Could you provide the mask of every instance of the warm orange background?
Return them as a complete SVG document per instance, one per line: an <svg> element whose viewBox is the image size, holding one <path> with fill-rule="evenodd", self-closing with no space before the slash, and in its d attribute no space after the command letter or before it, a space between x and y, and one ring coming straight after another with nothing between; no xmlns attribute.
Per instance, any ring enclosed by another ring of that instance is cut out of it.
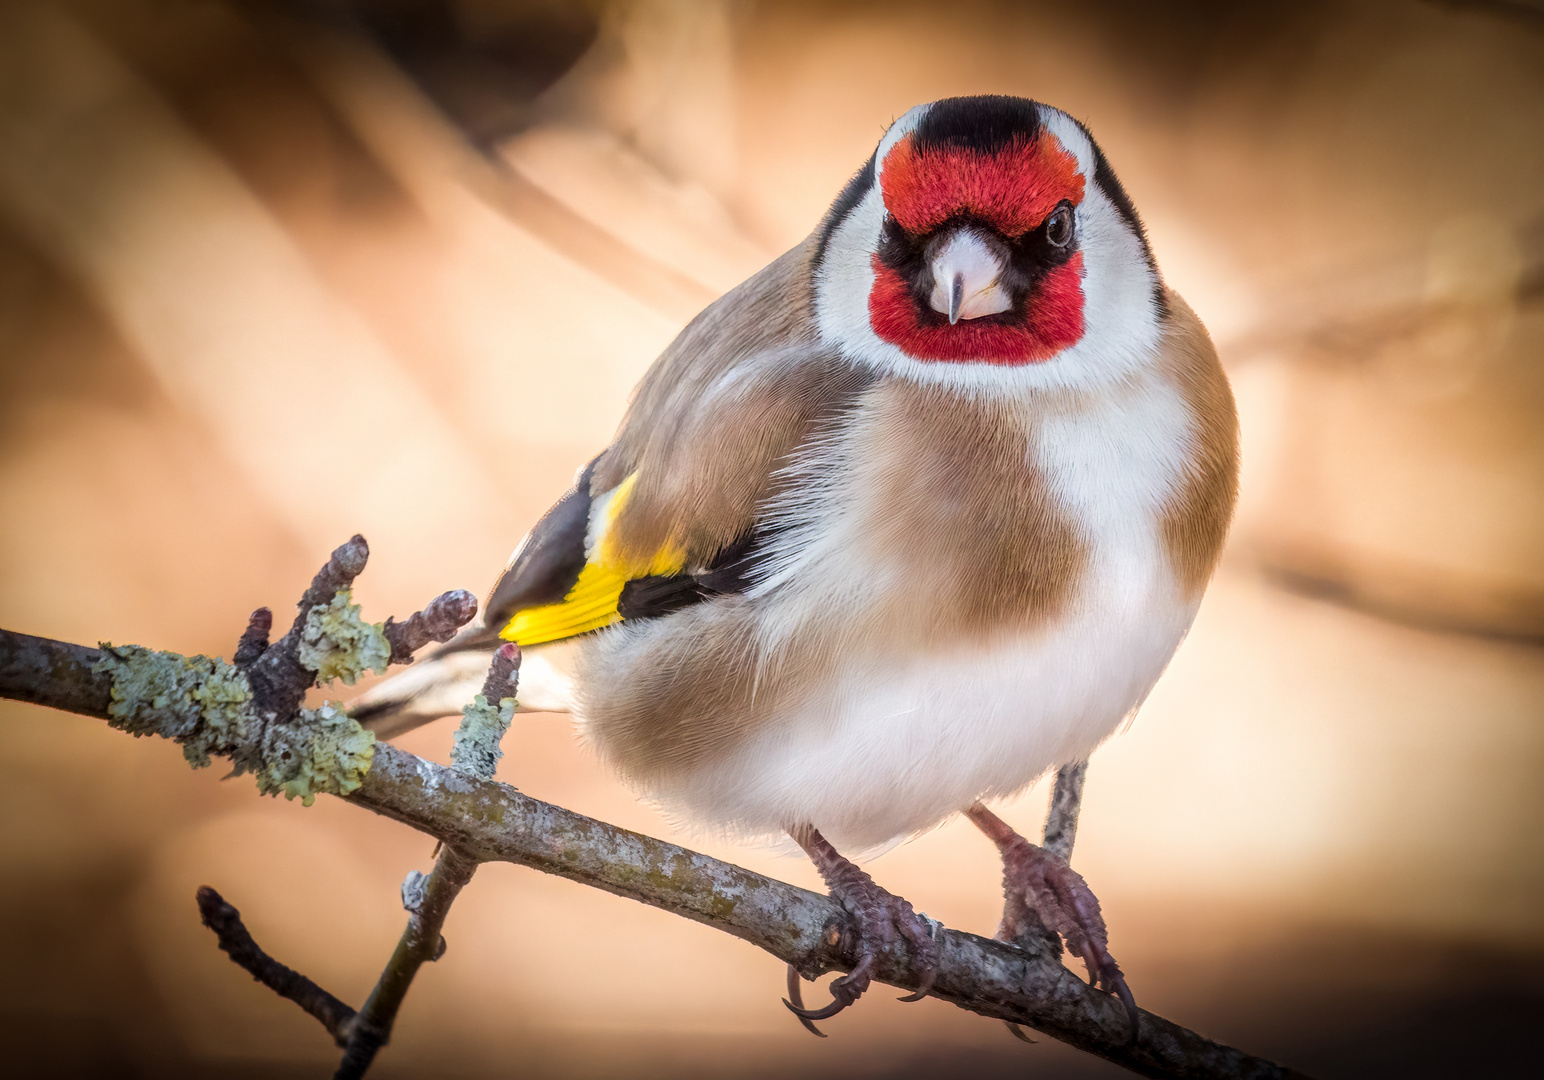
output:
<svg viewBox="0 0 1544 1080"><path fill-rule="evenodd" d="M1053 4L600 2L322 3L219 0L10 0L0 23L0 625L34 633L228 655L250 608L286 609L333 545L360 530L375 553L357 591L372 618L405 614L447 587L486 589L520 534L610 434L635 379L693 311L804 235L892 118L918 101L988 90L1039 97L1088 121L1144 215L1163 271L1208 322L1236 385L1245 436L1244 499L1228 555L1189 640L1136 722L1095 755L1075 862L1099 892L1138 1001L1176 1020L1325 1076L1522 1076L1544 1000L1544 649L1544 15L1536 3ZM194 888L216 885L276 955L358 1004L401 929L398 882L430 861L428 840L331 799L305 809L187 769L170 745L130 740L95 721L0 704L0 1021L8 1067L29 1075L325 1076L337 1055L317 1026L231 967L196 920ZM780 1007L781 965L733 939L623 900L510 866L484 868L450 916L448 953L415 986L379 1076L1108 1076L1116 1071L1054 1043L1021 1047L996 1024L932 1001L902 1006L881 989L811 1040ZM524 791L814 887L803 862L678 834L584 755L563 718L534 716L511 731L500 776ZM990 933L999 907L995 853L957 822L877 860L875 877L951 925ZM444 760L450 723L403 738L406 748ZM1043 786L1003 809L1025 831L1043 814Z"/></svg>

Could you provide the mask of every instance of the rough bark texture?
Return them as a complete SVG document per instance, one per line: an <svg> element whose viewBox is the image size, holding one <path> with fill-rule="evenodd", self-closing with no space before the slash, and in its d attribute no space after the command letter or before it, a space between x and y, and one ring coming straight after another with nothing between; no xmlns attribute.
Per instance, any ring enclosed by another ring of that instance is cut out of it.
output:
<svg viewBox="0 0 1544 1080"><path fill-rule="evenodd" d="M102 656L99 650L0 629L0 696L48 706L65 711L106 719L110 700L111 677L92 670Z"/></svg>

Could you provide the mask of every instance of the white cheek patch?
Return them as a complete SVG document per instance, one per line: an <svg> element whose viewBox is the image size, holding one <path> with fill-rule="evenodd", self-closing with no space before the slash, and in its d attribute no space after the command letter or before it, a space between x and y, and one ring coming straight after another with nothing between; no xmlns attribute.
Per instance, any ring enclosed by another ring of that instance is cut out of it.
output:
<svg viewBox="0 0 1544 1080"><path fill-rule="evenodd" d="M885 349L905 359L900 351L877 337L870 326L868 304L875 277L872 262L885 217L882 199L877 182L832 233L816 277L815 290L816 322L823 337L838 344L857 359L883 365Z"/></svg>

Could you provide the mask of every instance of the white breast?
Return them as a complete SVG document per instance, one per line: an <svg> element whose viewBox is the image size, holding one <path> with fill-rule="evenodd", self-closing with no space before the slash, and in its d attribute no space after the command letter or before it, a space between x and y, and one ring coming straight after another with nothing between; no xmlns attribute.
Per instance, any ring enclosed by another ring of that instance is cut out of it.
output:
<svg viewBox="0 0 1544 1080"><path fill-rule="evenodd" d="M858 854L931 827L976 801L1012 794L1058 764L1085 757L1140 704L1177 648L1195 614L1195 602L1178 587L1161 544L1160 519L1194 442L1194 422L1178 390L1154 377L1077 409L1047 413L1033 406L1031 453L1088 545L1089 566L1064 617L1040 630L949 652L879 654L847 663L814 703L768 729L737 754L667 790L653 792L670 811L744 835L775 834L795 823L811 821L841 850ZM853 527L851 507L830 518L833 532ZM789 609L779 621L793 635L802 613ZM829 533L806 547L831 552L836 538ZM810 601L790 589L790 609Z"/></svg>

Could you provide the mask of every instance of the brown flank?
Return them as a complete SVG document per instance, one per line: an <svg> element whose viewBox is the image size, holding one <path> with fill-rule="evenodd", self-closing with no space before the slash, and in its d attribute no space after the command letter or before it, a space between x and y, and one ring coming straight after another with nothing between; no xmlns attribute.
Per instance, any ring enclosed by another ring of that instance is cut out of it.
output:
<svg viewBox="0 0 1544 1080"><path fill-rule="evenodd" d="M1232 394L1212 343L1198 317L1176 292L1167 292L1170 313L1161 350L1166 375L1176 383L1196 420L1196 443L1182 486L1165 508L1162 520L1162 538L1180 586L1197 598L1217 565L1231 520L1238 488L1238 423Z"/></svg>

